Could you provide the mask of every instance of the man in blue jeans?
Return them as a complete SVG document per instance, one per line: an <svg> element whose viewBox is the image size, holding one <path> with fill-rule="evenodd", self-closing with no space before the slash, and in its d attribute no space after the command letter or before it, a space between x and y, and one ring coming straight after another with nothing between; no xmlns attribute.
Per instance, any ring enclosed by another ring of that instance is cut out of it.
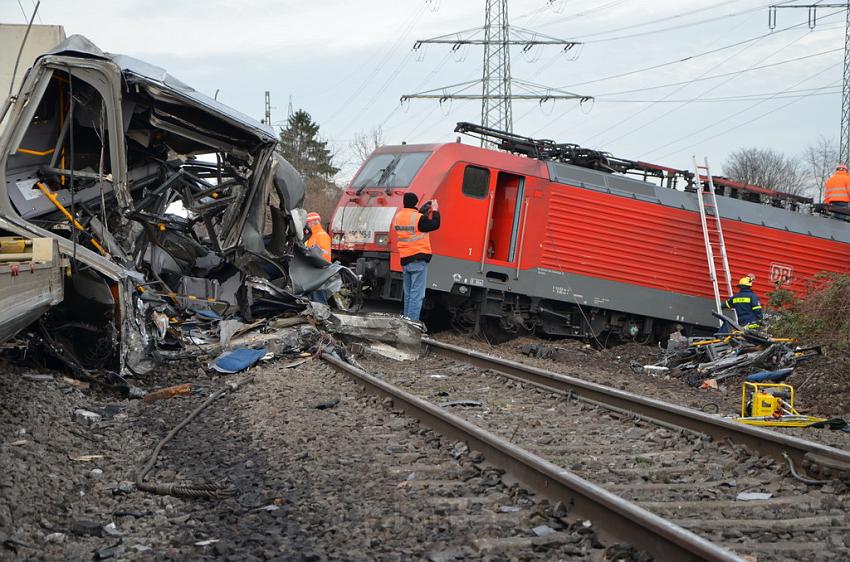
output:
<svg viewBox="0 0 850 562"><path fill-rule="evenodd" d="M404 208L395 215L391 227L397 236L397 246L403 271L404 316L412 320L419 321L426 288L427 270L432 254L429 233L438 229L440 225L440 216L436 200L429 201L417 212L418 197L412 193L405 193L403 199Z"/></svg>

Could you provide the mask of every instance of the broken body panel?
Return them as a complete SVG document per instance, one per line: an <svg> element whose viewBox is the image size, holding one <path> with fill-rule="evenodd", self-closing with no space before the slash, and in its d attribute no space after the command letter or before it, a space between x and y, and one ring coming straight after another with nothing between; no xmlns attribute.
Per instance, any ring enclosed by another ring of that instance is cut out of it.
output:
<svg viewBox="0 0 850 562"><path fill-rule="evenodd" d="M341 265L315 266L301 241L304 219L302 177L275 151L277 140L273 130L190 88L160 68L126 56L104 53L82 36L73 36L37 60L11 104L7 124L0 138L0 233L56 239L60 253L71 260L64 301L40 321L41 331L50 351L79 370L110 368L142 375L157 365L160 350L176 350L193 343L193 335L219 318L235 314L247 320L304 307L303 293L321 286L340 272Z"/></svg>

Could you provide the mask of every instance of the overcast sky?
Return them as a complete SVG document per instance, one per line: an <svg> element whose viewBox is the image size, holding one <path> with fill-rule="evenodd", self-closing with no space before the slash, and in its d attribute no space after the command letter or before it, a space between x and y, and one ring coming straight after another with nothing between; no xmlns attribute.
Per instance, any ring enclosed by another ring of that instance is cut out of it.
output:
<svg viewBox="0 0 850 562"><path fill-rule="evenodd" d="M806 9L779 10L775 32L768 29L768 1L750 0L508 0L511 24L584 44L565 56L555 45L524 53L516 46L510 55L513 78L596 97L595 101L514 102L514 132L604 149L620 157L690 168L690 155L707 156L718 171L727 155L739 147L759 146L797 155L821 134L837 140L839 134L844 28L844 11L820 8L815 30L808 29ZM105 51L127 54L161 66L209 96L219 89L219 100L260 119L266 89L272 93L272 122L285 122L290 96L294 108L309 111L337 152L347 178L356 166L348 146L355 133L381 127L387 144L451 141L456 121L480 121L480 101L438 102L426 99L400 104L400 96L481 78L483 47L471 46L452 53L449 45L431 45L412 52L414 41L483 26L485 0L280 0L276 1L42 0L38 22L64 25L67 34L84 34ZM0 22L22 23L34 0L0 0Z"/></svg>

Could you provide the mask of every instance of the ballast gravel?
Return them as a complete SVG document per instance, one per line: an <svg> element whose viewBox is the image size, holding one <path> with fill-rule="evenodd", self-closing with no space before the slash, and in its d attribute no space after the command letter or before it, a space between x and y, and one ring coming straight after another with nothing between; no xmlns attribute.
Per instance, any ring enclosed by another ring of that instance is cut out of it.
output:
<svg viewBox="0 0 850 562"><path fill-rule="evenodd" d="M173 365L138 383L151 390L189 381L194 393L148 403L126 399L98 388L83 389L54 372L52 378L21 376L41 374L4 364L0 370L0 552L1 560L435 560L590 560L605 556L592 522L572 520L563 505L554 505L516 486L504 484L501 472L485 464L477 452L443 438L392 409L392 405L365 395L358 386L316 359L291 370L284 361L261 365L242 375L210 375L197 363ZM225 499L186 499L142 493L133 487L134 473L159 440L210 394L231 380L253 375L253 382L216 401L165 447L147 481L153 483L212 484L235 489L235 495ZM632 554L628 547L613 544L614 554L627 561ZM101 417L75 415L79 409Z"/></svg>

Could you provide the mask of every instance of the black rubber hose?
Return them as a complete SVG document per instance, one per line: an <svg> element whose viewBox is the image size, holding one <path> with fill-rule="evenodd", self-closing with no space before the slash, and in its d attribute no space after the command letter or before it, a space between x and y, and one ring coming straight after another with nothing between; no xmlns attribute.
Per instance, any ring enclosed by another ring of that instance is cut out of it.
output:
<svg viewBox="0 0 850 562"><path fill-rule="evenodd" d="M156 446L147 461L137 473L135 481L136 487L140 490L161 495L169 495L186 497L218 499L231 496L235 493L235 489L206 484L196 485L189 485L173 483L159 484L150 484L144 482L145 477L153 468L160 453L165 445L172 439L197 416L214 401L231 391L237 390L242 386L254 380L253 375L234 383L230 383L225 387L210 395L202 404L197 407L180 423L171 430Z"/></svg>

